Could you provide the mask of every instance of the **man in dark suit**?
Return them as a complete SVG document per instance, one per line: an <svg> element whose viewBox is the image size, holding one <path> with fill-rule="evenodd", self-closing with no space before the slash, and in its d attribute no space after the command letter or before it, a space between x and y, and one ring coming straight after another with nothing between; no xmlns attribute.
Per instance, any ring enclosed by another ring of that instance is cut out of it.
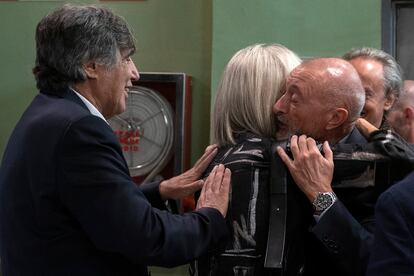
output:
<svg viewBox="0 0 414 276"><path fill-rule="evenodd" d="M375 233L373 248L368 267L367 275L371 276L386 275L414 275L414 205L413 201L414 189L414 173L411 173L408 177L393 186L382 194L378 201L376 206L375 217L377 225Z"/></svg>
<svg viewBox="0 0 414 276"><path fill-rule="evenodd" d="M119 144L106 119L125 111L125 99L132 80L140 78L131 56L135 50L134 40L124 20L105 8L90 6L77 6L65 5L43 18L36 28L36 64L33 71L40 91L26 110L10 137L4 156L0 173L0 247L3 275L147 275L146 265L165 266L169 267L185 263L220 246L228 235L224 217L227 211L230 171L219 165L204 183L198 179L216 153L215 147L209 148L193 169L179 176L166 181L139 188L132 181ZM203 186L196 211L182 216L153 208L151 203L162 208L164 199L182 197L195 191Z"/></svg>
<svg viewBox="0 0 414 276"><path fill-rule="evenodd" d="M302 272L306 275L360 275L364 273L372 239L371 231L373 227L373 209L362 215L358 208L354 212L350 212L351 205L345 205L346 201L358 196L355 194L338 196L334 193L344 187L336 187L331 185L333 178L333 163L332 152L328 144L363 144L368 142L354 126L364 105L365 93L357 72L349 63L343 60L334 58L322 58L306 61L297 67L290 75L287 80L286 93L275 103L274 108L281 126L293 134L306 134L299 136L294 135L291 139L292 160L279 146L278 153L288 168L294 181L313 206L314 210L315 223L306 242L306 263ZM316 145L315 140L323 142L324 157ZM368 187L357 187L361 192L370 188L371 183L367 183ZM353 183L338 183L342 185Z"/></svg>

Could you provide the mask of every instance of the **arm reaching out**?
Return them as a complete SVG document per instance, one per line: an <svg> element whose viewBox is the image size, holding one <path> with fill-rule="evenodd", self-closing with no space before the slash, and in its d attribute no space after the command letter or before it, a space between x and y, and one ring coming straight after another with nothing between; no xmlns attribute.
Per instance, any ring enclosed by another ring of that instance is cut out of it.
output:
<svg viewBox="0 0 414 276"><path fill-rule="evenodd" d="M207 147L204 154L200 157L192 168L182 174L161 182L159 188L160 195L163 200L168 199L180 199L186 196L190 195L199 190L203 187L204 181L200 179L201 176L204 172L217 153L217 145L214 144Z"/></svg>

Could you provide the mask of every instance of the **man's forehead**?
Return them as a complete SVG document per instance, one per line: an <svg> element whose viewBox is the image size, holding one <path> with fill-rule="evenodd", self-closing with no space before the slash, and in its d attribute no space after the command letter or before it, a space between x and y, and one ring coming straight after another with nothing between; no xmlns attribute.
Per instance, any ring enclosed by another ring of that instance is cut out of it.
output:
<svg viewBox="0 0 414 276"><path fill-rule="evenodd" d="M292 82L291 83L300 81L311 82L317 81L323 78L331 79L334 78L341 78L350 70L351 66L345 63L338 62L320 63L315 62L310 64L303 64L294 69L288 77L288 82Z"/></svg>
<svg viewBox="0 0 414 276"><path fill-rule="evenodd" d="M287 81L287 85L296 85L303 82L308 83L306 82L311 82L315 77L315 72L311 70L308 68L301 66L300 66L296 68L288 75Z"/></svg>
<svg viewBox="0 0 414 276"><path fill-rule="evenodd" d="M355 68L361 76L362 77L369 78L374 77L374 76L382 79L383 77L383 64L379 61L375 59L366 57L359 57L354 59L350 60L350 62Z"/></svg>

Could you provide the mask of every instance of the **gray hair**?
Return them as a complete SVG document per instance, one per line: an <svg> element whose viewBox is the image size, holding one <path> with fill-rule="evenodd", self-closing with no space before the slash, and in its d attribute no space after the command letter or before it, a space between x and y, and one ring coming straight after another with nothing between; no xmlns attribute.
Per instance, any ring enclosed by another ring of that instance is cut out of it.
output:
<svg viewBox="0 0 414 276"><path fill-rule="evenodd" d="M51 94L59 94L61 89L67 86L86 80L86 74L83 68L83 64L90 61L105 65L109 67L115 64L119 57L118 53L126 51L129 56L135 52L135 46L134 39L124 19L114 14L109 10L105 8L96 6L78 6L67 4L44 17L38 24L36 30L36 59L35 66L33 70L38 88L41 92Z"/></svg>
<svg viewBox="0 0 414 276"><path fill-rule="evenodd" d="M398 96L399 97L403 87L402 80L402 72L401 68L392 56L385 52L379 49L363 47L365 48L353 49L347 53L343 57L344 59L349 61L358 58L362 58L371 59L375 60L379 62L383 65L383 74L385 97L390 98L393 94L397 100Z"/></svg>
<svg viewBox="0 0 414 276"><path fill-rule="evenodd" d="M215 100L215 107L213 117L213 134L215 143L219 145L235 144L234 135L241 132L248 131L263 137L275 137L276 133L275 115L272 111L272 106L281 95L281 90L287 76L301 61L297 55L282 45L276 44L264 45L266 44L256 44L240 50L231 58L224 71L217 92Z"/></svg>

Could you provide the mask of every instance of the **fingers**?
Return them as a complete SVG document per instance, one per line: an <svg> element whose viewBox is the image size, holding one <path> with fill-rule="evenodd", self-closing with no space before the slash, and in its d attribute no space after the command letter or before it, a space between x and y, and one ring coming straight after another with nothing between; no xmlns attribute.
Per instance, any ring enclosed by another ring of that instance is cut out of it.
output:
<svg viewBox="0 0 414 276"><path fill-rule="evenodd" d="M230 190L231 184L230 186L231 178L231 173L230 169L226 168L225 170L223 179L221 187L223 190L223 192L228 194Z"/></svg>
<svg viewBox="0 0 414 276"><path fill-rule="evenodd" d="M214 149L218 148L217 144L212 144L208 146L207 146L205 150L205 152L209 152L214 150Z"/></svg>
<svg viewBox="0 0 414 276"><path fill-rule="evenodd" d="M197 180L197 181L190 183L186 188L186 192L190 195L203 188L204 184L204 180Z"/></svg>
<svg viewBox="0 0 414 276"><path fill-rule="evenodd" d="M377 128L370 123L366 120L362 118L358 118L356 122L356 126L361 133L362 133L364 137L368 139L371 133L379 129Z"/></svg>
<svg viewBox="0 0 414 276"><path fill-rule="evenodd" d="M302 152L307 152L308 150L307 139L306 135L301 135L298 139L298 143L299 151ZM294 158L295 160L295 156L294 154Z"/></svg>
<svg viewBox="0 0 414 276"><path fill-rule="evenodd" d="M295 135L294 134L291 138L290 144L290 148L293 156L297 156L299 153L300 152L298 144L298 137Z"/></svg>
<svg viewBox="0 0 414 276"><path fill-rule="evenodd" d="M310 150L317 151L319 152L319 148L317 147L316 142L313 138L309 137L306 138L306 135L305 137L307 146L307 148L310 152Z"/></svg>
<svg viewBox="0 0 414 276"><path fill-rule="evenodd" d="M217 168L217 166L215 166L206 180L204 184L200 193L200 196L197 203L197 207L196 209L202 208L204 206L206 199L206 194L207 190L211 190L210 185L211 187L211 179L215 176L215 172Z"/></svg>
<svg viewBox="0 0 414 276"><path fill-rule="evenodd" d="M217 145L214 144L207 147L204 153L197 161L193 167L193 171L194 169L198 175L199 174L203 173L216 155L218 150Z"/></svg>
<svg viewBox="0 0 414 276"><path fill-rule="evenodd" d="M223 193L225 200L223 208L221 214L224 216L222 217L226 217L227 211L228 209L229 195L231 187L231 173L230 169L226 168L224 172L224 176L222 180L223 180L221 186L221 191L219 192Z"/></svg>
<svg viewBox="0 0 414 276"><path fill-rule="evenodd" d="M309 151L312 150L316 150L318 151L315 140L305 135L302 135L298 137L294 135L291 140L291 149L293 157L294 161L295 160L301 156L308 155Z"/></svg>
<svg viewBox="0 0 414 276"><path fill-rule="evenodd" d="M333 162L333 153L330 147L328 142L326 140L323 144L323 148L324 154L325 157L328 161Z"/></svg>
<svg viewBox="0 0 414 276"><path fill-rule="evenodd" d="M224 175L225 169L224 165L220 164L217 169L216 172L214 179L214 184L213 182L212 188L213 192L218 193L221 188Z"/></svg>
<svg viewBox="0 0 414 276"><path fill-rule="evenodd" d="M277 148L277 152L280 157L287 167L290 168L293 166L293 162L283 149L279 146Z"/></svg>
<svg viewBox="0 0 414 276"><path fill-rule="evenodd" d="M328 141L325 141L322 146L324 155L323 153L324 158L328 160L329 161L333 162L333 153L329 145ZM321 151L320 153L320 149L317 145L316 142L313 138L309 137L306 138L307 144L307 146L309 151L313 151L319 155L319 154L322 155Z"/></svg>
<svg viewBox="0 0 414 276"><path fill-rule="evenodd" d="M293 159L291 159L281 147L277 147L277 151L279 155L282 160L290 170L294 168L295 160L303 157L309 155L310 151L316 152L320 156L320 152L315 140L312 138L302 134L299 138L294 134L291 139L290 147L292 154Z"/></svg>
<svg viewBox="0 0 414 276"><path fill-rule="evenodd" d="M203 190L212 190L212 187L211 187L214 182L215 176L216 176L216 172L218 168L218 165L216 165L210 173L206 180L204 187L203 185Z"/></svg>
<svg viewBox="0 0 414 276"><path fill-rule="evenodd" d="M214 167L204 184L203 188L201 192L200 197L197 204L197 209L205 207L215 208L225 217L227 210L228 206L229 194L231 182L231 174L230 170L225 168L221 163L220 165Z"/></svg>

